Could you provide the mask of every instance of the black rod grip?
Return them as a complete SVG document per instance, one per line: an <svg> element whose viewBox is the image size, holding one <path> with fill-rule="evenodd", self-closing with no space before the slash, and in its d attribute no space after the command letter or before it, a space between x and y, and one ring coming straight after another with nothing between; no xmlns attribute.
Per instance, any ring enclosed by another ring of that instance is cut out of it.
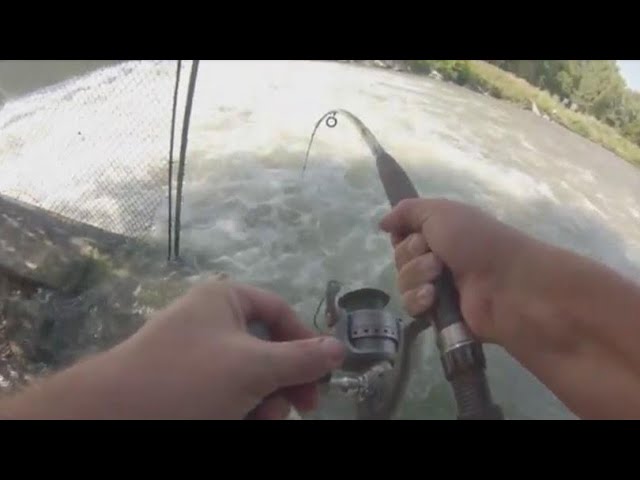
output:
<svg viewBox="0 0 640 480"><path fill-rule="evenodd" d="M491 420L499 420L504 419L501 409L493 403L491 394L485 370L486 363L482 345L473 338L467 327L461 312L459 294L455 286L453 277L449 269L445 267L435 284L437 298L434 319L434 324L439 336L442 331L451 326L459 323L465 327L459 330L467 333L459 346L451 345L441 345L441 359L446 376L452 387L457 406L459 420Z"/></svg>
<svg viewBox="0 0 640 480"><path fill-rule="evenodd" d="M459 420L504 420L502 409L493 403L485 372L482 370L476 370L465 375L459 375L450 381L456 401Z"/></svg>
<svg viewBox="0 0 640 480"><path fill-rule="evenodd" d="M440 331L449 326L458 323L465 323L460 308L460 304L459 295L455 285L451 271L445 266L442 272L435 282L436 296L436 307L434 323L438 331Z"/></svg>

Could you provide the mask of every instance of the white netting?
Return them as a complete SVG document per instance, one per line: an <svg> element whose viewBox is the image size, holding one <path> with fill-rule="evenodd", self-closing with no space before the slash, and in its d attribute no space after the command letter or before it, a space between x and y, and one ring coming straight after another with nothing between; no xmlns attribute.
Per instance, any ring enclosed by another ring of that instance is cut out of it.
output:
<svg viewBox="0 0 640 480"><path fill-rule="evenodd" d="M113 232L136 237L144 236L151 225L156 211L166 190L171 120L177 61L138 61L119 63L9 101L0 110L0 195L38 206L74 220L81 221ZM179 145L182 110L177 110L176 145ZM173 153L177 158L177 146Z"/></svg>

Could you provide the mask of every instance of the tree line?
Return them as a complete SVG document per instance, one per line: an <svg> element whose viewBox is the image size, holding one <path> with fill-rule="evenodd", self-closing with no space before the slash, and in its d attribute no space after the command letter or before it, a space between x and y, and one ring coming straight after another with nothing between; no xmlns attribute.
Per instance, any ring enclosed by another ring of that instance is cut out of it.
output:
<svg viewBox="0 0 640 480"><path fill-rule="evenodd" d="M553 94L566 105L570 103L579 110L589 114L612 127L634 143L640 146L640 93L629 89L620 73L616 62L612 60L487 60L496 66L526 80L530 83Z"/></svg>

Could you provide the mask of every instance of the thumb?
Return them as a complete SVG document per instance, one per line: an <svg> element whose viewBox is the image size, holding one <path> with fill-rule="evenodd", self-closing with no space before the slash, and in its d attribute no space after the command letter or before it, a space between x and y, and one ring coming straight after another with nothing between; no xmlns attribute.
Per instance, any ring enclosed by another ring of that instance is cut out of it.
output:
<svg viewBox="0 0 640 480"><path fill-rule="evenodd" d="M281 388L314 382L342 364L346 351L343 343L332 337L317 338L285 342L272 342L268 343L272 361L272 365L277 385Z"/></svg>

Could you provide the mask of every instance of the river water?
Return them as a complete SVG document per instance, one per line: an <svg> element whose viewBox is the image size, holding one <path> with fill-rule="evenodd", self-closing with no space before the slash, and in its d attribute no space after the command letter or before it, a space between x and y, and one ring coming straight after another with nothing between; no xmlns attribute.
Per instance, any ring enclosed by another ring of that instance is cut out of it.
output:
<svg viewBox="0 0 640 480"><path fill-rule="evenodd" d="M207 256L207 268L226 271L236 279L272 289L287 299L305 321L310 322L327 280L336 278L351 287L369 285L395 293L391 245L377 229L377 222L389 209L369 152L353 127L344 120L334 129L322 127L316 137L305 176L301 176L304 155L315 121L328 110L340 107L351 111L365 122L388 151L403 165L423 196L440 196L468 201L535 236L597 259L640 281L640 173L613 154L555 124L509 104L468 91L460 87L402 73L328 62L276 61L201 61L191 123L182 220L182 255ZM96 197L90 208L109 210L108 220L92 222L106 228L127 224L131 212L118 206L118 199L103 200L98 186L47 187L64 180L46 173L43 153L55 146L68 149L55 153L58 171L86 164L88 156L113 161L114 140L135 131L125 143L140 169L154 171L166 165L174 62L127 62L67 80L64 84L12 97L0 114L0 168L14 173L11 179L0 174L0 191L46 207L55 189L55 201L87 202L87 195ZM561 419L574 417L534 378L499 348L486 347L492 390L509 418ZM399 413L400 418L453 418L454 409L435 349L431 331L423 335L407 396ZM103 114L116 103L128 105L137 94L126 88L125 78L133 74L144 79L142 96L160 92L145 116L144 133L138 120ZM150 240L166 242L166 193L164 177L155 174L140 183L150 194L155 213ZM349 413L340 401L329 397L312 418L348 418ZM83 149L68 142L51 143L61 131L76 131L81 117ZM61 93L94 91L102 94L80 97ZM38 163L25 180L29 158ZM33 126L38 125L52 125L47 131ZM399 307L394 293L392 306Z"/></svg>

